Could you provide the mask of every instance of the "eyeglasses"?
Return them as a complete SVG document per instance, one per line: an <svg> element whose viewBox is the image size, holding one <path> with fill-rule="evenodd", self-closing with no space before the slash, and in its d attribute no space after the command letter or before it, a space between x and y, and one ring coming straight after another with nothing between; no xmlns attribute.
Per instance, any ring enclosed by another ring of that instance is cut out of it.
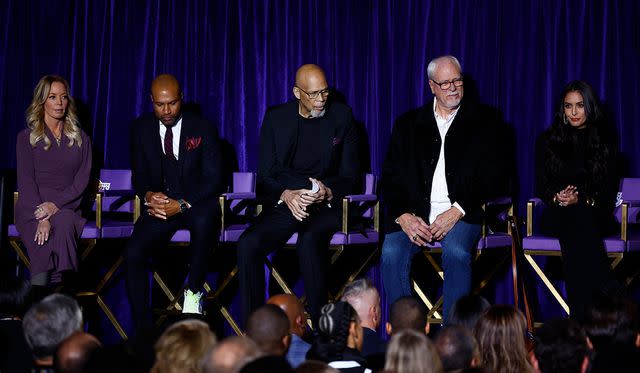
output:
<svg viewBox="0 0 640 373"><path fill-rule="evenodd" d="M442 90L448 90L451 86L452 83L455 87L458 87L463 86L464 82L462 77L451 80L442 82L438 82L432 79L431 80L434 84L438 85Z"/></svg>
<svg viewBox="0 0 640 373"><path fill-rule="evenodd" d="M324 98L328 97L328 96L330 92L328 88L318 91L311 92L307 92L301 88L297 86L296 87L307 95L309 99L316 99L320 94Z"/></svg>

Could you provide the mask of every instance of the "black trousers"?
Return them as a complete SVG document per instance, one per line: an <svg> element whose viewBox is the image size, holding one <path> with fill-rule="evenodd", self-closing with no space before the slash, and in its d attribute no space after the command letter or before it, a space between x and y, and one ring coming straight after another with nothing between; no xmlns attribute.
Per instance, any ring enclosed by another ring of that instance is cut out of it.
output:
<svg viewBox="0 0 640 373"><path fill-rule="evenodd" d="M132 308L134 323L138 329L151 326L151 319L149 301L149 283L148 274L149 260L154 249L162 249L167 245L175 232L179 229L186 229L190 230L189 277L188 287L194 292L199 291L203 285L207 269L208 260L210 251L216 247L219 239L220 209L216 201L212 200L195 205L183 214L179 213L165 221L148 216L145 211L136 222L132 235L127 244L124 251L127 271L127 287Z"/></svg>
<svg viewBox="0 0 640 373"><path fill-rule="evenodd" d="M326 255L331 238L340 228L341 210L334 208L330 208L324 205L314 207L309 210L310 215L303 223L295 219L286 205L282 204L264 211L256 222L242 234L238 243L237 256L239 283L242 308L242 320L246 321L250 312L265 303L265 283L264 260L267 255L276 249L282 247L294 232L298 232L296 251L308 301L308 310L314 323L318 320L321 308L327 303L327 273L328 263Z"/></svg>
<svg viewBox="0 0 640 373"><path fill-rule="evenodd" d="M610 289L615 288L615 282L609 268L609 264L602 237L610 233L612 221L604 218L602 213L595 208L580 204L576 204L565 207L551 206L544 211L542 218L542 228L545 233L550 234L558 238L560 242L568 301L572 318L582 322L594 301L594 296L605 293Z"/></svg>

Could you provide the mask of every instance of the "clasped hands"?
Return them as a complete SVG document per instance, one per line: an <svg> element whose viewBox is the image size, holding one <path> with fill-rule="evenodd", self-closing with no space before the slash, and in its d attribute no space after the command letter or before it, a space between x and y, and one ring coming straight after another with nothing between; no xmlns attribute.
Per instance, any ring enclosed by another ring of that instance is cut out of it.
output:
<svg viewBox="0 0 640 373"><path fill-rule="evenodd" d="M53 215L59 211L58 207L54 203L50 202L44 202L36 207L34 213L34 217L38 220L38 224L34 238L34 241L40 246L44 245L45 242L48 241L51 229L51 224L49 220Z"/></svg>
<svg viewBox="0 0 640 373"><path fill-rule="evenodd" d="M427 224L421 217L408 213L401 215L398 219L398 224L413 243L419 246L425 246L430 242L442 240L446 235L463 215L461 211L454 207L453 207L438 215L431 225Z"/></svg>
<svg viewBox="0 0 640 373"><path fill-rule="evenodd" d="M295 219L302 221L308 217L307 207L313 204L332 199L332 192L330 188L326 186L320 181L316 179L310 178L308 179L312 182L316 182L319 188L317 192L313 194L310 189L284 190L279 199L284 202L291 212Z"/></svg>
<svg viewBox="0 0 640 373"><path fill-rule="evenodd" d="M578 202L578 192L576 187L572 185L568 185L565 189L555 194L554 200L558 205L563 207L574 204Z"/></svg>
<svg viewBox="0 0 640 373"><path fill-rule="evenodd" d="M145 194L145 201L144 203L147 208L148 215L160 219L165 220L175 215L181 211L180 204L177 200L167 197L163 192L152 192L150 191Z"/></svg>

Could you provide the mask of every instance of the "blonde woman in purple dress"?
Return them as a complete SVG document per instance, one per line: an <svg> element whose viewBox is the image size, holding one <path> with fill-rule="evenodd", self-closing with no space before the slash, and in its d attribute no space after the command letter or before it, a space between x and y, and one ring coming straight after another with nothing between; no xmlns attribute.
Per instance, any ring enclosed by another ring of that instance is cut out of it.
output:
<svg viewBox="0 0 640 373"><path fill-rule="evenodd" d="M45 286L62 282L62 272L77 270L78 261L76 252L77 240L86 221L80 216L79 207L83 193L88 184L91 167L91 144L89 138L79 127L75 104L69 93L69 84L63 77L48 75L41 78L34 90L33 100L26 112L27 128L18 134L16 146L17 156L17 177L19 196L15 209L16 225L27 251L31 264L30 272L32 285Z"/></svg>

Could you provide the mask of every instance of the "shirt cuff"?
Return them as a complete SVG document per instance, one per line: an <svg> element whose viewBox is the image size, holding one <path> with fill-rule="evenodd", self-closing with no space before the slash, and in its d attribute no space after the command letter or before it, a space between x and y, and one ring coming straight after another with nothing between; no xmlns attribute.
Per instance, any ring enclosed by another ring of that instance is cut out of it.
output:
<svg viewBox="0 0 640 373"><path fill-rule="evenodd" d="M454 207L459 210L462 214L464 216L466 214L463 208L456 202L455 201L452 205L452 207Z"/></svg>

